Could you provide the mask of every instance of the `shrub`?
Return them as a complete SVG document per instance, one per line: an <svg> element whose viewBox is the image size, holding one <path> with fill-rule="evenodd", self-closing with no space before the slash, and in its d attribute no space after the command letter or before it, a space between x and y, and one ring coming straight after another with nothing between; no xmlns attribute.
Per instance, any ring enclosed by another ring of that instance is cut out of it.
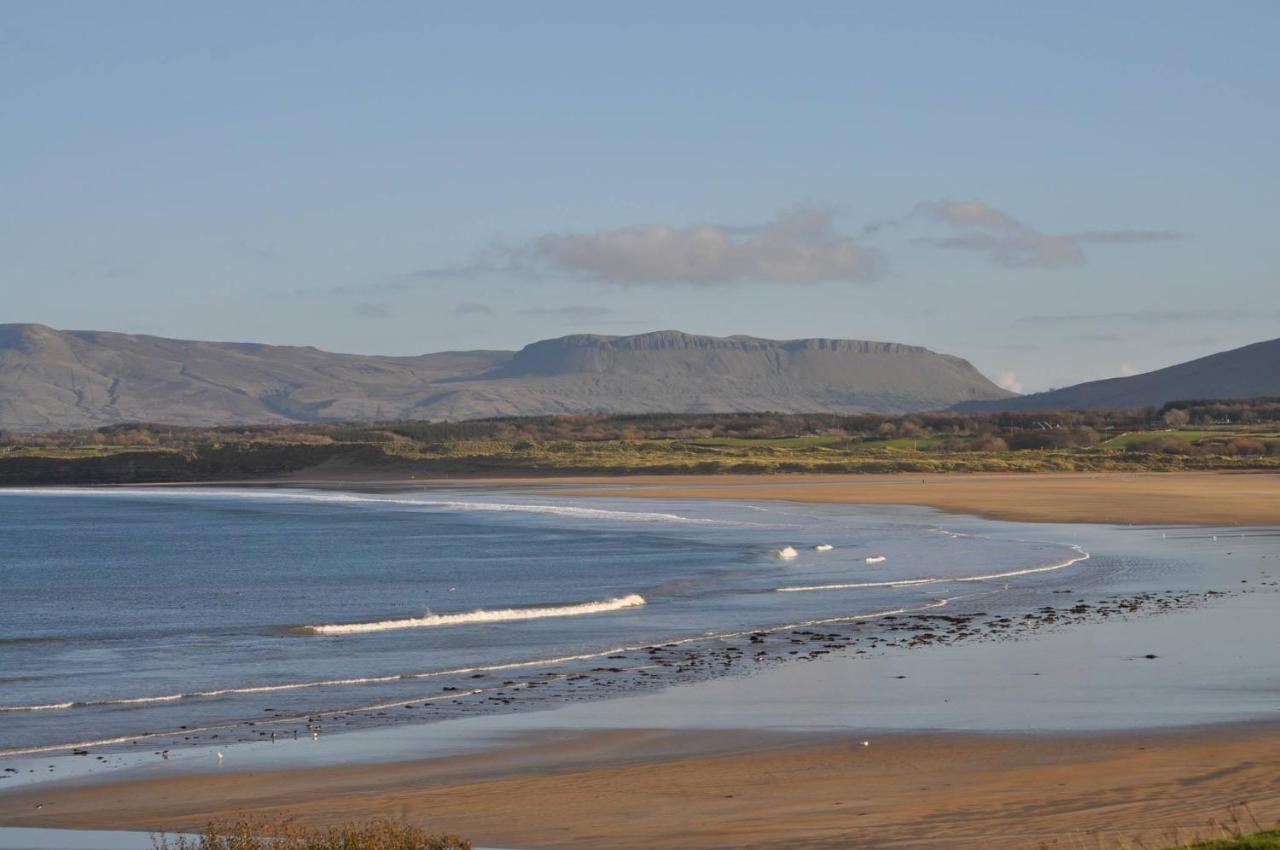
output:
<svg viewBox="0 0 1280 850"><path fill-rule="evenodd" d="M1237 455L1261 455L1267 452L1266 445L1260 440L1243 437L1237 437L1230 442L1227 446L1227 453Z"/></svg>
<svg viewBox="0 0 1280 850"><path fill-rule="evenodd" d="M972 440L970 447L973 451L986 452L1003 452L1008 451L1010 447L1006 440L993 434L980 434Z"/></svg>
<svg viewBox="0 0 1280 850"><path fill-rule="evenodd" d="M1190 447L1188 443L1180 438L1169 435L1156 437L1142 440L1135 440L1126 447L1126 451L1144 453L1187 454Z"/></svg>
<svg viewBox="0 0 1280 850"><path fill-rule="evenodd" d="M203 831L195 835L153 836L153 850L471 850L472 843L453 835L434 835L418 827L396 822L377 820L362 824L350 823L340 826L320 828L305 828L290 820L275 822L264 819L241 818L237 820L210 823Z"/></svg>

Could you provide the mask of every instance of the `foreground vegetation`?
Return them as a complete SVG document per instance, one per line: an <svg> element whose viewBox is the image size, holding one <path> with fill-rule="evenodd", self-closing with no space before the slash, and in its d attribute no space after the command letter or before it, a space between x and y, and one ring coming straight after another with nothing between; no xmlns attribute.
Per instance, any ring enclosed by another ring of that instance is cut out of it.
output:
<svg viewBox="0 0 1280 850"><path fill-rule="evenodd" d="M375 821L363 824L350 823L339 827L305 828L290 820L276 823L260 819L241 819L233 821L209 824L202 832L194 835L158 835L153 838L154 850L471 850L472 843L451 835L433 835L417 827L389 821Z"/></svg>
<svg viewBox="0 0 1280 850"><path fill-rule="evenodd" d="M820 473L1252 470L1280 470L1280 399L1230 402L1183 402L1137 411L974 414L933 413L894 417L874 415L692 414L532 417L460 422L325 423L252 427L188 428L152 425L119 425L92 430L38 434L0 434L0 484L55 483L124 483L242 479L286 474L317 467L336 474L352 472L420 477L479 474Z"/></svg>
<svg viewBox="0 0 1280 850"><path fill-rule="evenodd" d="M162 833L152 837L153 850L472 850L472 843L453 835L435 835L420 828L392 821L378 820L362 824L352 823L328 828L308 828L288 820L275 822L265 819L242 818L237 820L211 823L198 834L170 836ZM1246 834L1236 824L1220 826L1227 836L1181 844L1168 850L1280 850L1280 829Z"/></svg>
<svg viewBox="0 0 1280 850"><path fill-rule="evenodd" d="M1173 850L1280 850L1280 830L1269 830L1264 832L1206 840L1172 849Z"/></svg>

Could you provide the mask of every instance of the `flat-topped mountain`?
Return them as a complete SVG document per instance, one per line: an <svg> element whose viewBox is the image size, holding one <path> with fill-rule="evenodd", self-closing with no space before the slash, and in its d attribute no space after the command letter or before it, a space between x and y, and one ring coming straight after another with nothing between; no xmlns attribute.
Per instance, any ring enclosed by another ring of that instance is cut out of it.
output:
<svg viewBox="0 0 1280 850"><path fill-rule="evenodd" d="M629 336L576 335L532 343L519 351L447 352L408 357L338 354L307 347L190 341L95 331L64 331L29 324L0 326L0 429L41 430L89 427L131 421L200 425L314 421L477 418L488 416L599 412L899 412L947 407L962 401L1008 398L1011 394L994 385L963 359L895 343L824 339L778 341L739 336L720 338L666 331Z"/></svg>
<svg viewBox="0 0 1280 850"><path fill-rule="evenodd" d="M1143 374L1089 382L1062 389L1000 400L967 402L957 405L957 409L966 411L1123 409L1162 405L1167 402L1180 400L1269 397L1280 397L1280 338L1208 356Z"/></svg>

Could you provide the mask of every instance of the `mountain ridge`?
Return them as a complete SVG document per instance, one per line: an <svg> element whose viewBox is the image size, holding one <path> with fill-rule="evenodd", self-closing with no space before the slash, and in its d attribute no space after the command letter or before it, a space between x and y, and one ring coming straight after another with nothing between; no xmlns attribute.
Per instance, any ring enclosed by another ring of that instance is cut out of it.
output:
<svg viewBox="0 0 1280 850"><path fill-rule="evenodd" d="M275 346L261 343L185 340L102 331L62 331L36 324L0 325L0 428L25 431L91 427L133 421L194 425L393 419L464 419L488 416L602 412L906 412L944 407L963 400L997 399L1009 396L961 358L899 343L832 339L771 340L750 336L712 337L667 330L626 336L579 334L533 342L518 351L477 350L402 356L342 354L307 346Z"/></svg>
<svg viewBox="0 0 1280 850"><path fill-rule="evenodd" d="M1198 399L1280 397L1280 337L1212 354L1141 374L1086 382L1069 387L1007 399L966 401L953 406L953 410L964 412L979 412L1082 409L1121 409L1157 406L1173 401Z"/></svg>

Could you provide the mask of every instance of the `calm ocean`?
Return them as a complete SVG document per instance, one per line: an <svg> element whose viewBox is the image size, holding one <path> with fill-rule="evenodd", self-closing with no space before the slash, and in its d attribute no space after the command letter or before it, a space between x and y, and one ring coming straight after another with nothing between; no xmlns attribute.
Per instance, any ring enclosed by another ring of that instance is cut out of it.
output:
<svg viewBox="0 0 1280 850"><path fill-rule="evenodd" d="M461 489L368 493L286 489L138 489L0 490L0 752L126 739L148 734L241 727L273 719L438 700L465 709L459 697L503 683L612 665L620 654L674 641L713 642L725 635L819 622L856 622L874 630L886 611L973 613L1017 596L1025 610L1060 587L1102 583L1113 566L1065 543L1021 540L1009 534L956 533L941 515L923 509L569 498L544 493Z"/></svg>

